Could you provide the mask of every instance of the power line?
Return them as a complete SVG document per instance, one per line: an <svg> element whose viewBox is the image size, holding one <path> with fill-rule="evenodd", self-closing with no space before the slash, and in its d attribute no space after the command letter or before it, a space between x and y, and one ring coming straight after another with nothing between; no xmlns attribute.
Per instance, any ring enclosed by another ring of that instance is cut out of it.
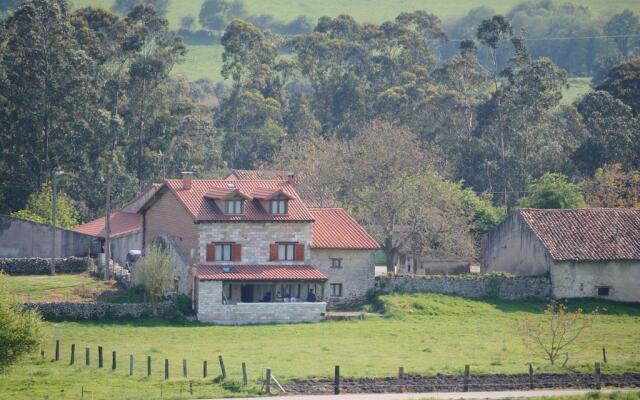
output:
<svg viewBox="0 0 640 400"><path fill-rule="evenodd" d="M625 35L607 35L585 36L578 36L556 37L548 37L526 38L522 38L522 40L527 41L550 41L573 40L596 39L621 38L628 38L639 37L640 39L640 34L629 34ZM448 39L448 41L455 42L461 42L470 39Z"/></svg>

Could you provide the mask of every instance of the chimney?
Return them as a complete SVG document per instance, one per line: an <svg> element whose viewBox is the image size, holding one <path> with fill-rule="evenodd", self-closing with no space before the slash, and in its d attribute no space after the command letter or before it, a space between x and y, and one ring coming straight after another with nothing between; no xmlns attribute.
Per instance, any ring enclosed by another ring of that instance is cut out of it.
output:
<svg viewBox="0 0 640 400"><path fill-rule="evenodd" d="M295 186L296 184L296 178L294 173L293 172L289 172L287 176L287 181L290 185Z"/></svg>
<svg viewBox="0 0 640 400"><path fill-rule="evenodd" d="M189 172L185 171L186 172L182 172L182 189L184 190L188 190L190 189L192 184L193 172Z"/></svg>

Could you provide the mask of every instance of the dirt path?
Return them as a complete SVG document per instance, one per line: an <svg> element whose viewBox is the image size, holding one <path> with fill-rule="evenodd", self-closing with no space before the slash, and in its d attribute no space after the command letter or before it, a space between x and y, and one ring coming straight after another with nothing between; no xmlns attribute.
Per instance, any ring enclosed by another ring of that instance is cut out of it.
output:
<svg viewBox="0 0 640 400"><path fill-rule="evenodd" d="M492 399L525 398L538 397L561 396L582 395L590 392L593 390L579 389L555 389L553 390L502 391L468 392L434 392L412 393L391 393L369 394L354 394L328 395L295 395L273 396L268 398L271 400L396 400L429 399L449 400L462 399L466 400L475 399ZM637 389L604 389L600 391L606 393L617 391L637 391ZM255 400L255 398L239 398L233 400Z"/></svg>

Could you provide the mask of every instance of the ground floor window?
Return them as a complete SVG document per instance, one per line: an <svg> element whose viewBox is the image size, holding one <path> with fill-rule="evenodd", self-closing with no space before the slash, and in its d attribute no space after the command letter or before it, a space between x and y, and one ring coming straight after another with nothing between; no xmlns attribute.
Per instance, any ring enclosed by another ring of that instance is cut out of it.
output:
<svg viewBox="0 0 640 400"><path fill-rule="evenodd" d="M610 287L606 286L602 286L604 287L597 287L597 295L600 296L609 296L610 291Z"/></svg>
<svg viewBox="0 0 640 400"><path fill-rule="evenodd" d="M330 292L332 297L341 297L342 295L342 284L340 283L331 283L330 286Z"/></svg>

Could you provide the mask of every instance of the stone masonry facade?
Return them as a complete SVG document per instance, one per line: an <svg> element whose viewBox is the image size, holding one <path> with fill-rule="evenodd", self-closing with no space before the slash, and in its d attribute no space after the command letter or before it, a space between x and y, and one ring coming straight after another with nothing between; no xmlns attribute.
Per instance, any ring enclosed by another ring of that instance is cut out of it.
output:
<svg viewBox="0 0 640 400"><path fill-rule="evenodd" d="M373 251L367 250L345 249L312 249L311 256L311 263L321 272L328 277L327 287L325 292L327 296L328 308L333 309L353 305L362 304L366 299L366 292L375 286L375 268ZM331 296L330 287L331 284L342 284L342 293L340 297ZM340 259L340 268L332 267L332 259Z"/></svg>
<svg viewBox="0 0 640 400"><path fill-rule="evenodd" d="M201 263L206 263L206 245L215 242L233 242L241 245L242 264L256 264L265 265L272 264L283 265L308 264L311 260L310 256L311 230L311 223L295 222L234 222L230 223L204 223L198 224L199 234L199 251ZM305 244L305 261L269 261L269 245L277 242L295 242ZM233 264L233 262L223 262L219 261L214 264Z"/></svg>
<svg viewBox="0 0 640 400"><path fill-rule="evenodd" d="M197 291L197 316L199 321L227 325L235 325L269 323L289 323L316 322L323 319L327 304L323 302L309 303L253 303L221 304L222 292L222 281L199 281Z"/></svg>

